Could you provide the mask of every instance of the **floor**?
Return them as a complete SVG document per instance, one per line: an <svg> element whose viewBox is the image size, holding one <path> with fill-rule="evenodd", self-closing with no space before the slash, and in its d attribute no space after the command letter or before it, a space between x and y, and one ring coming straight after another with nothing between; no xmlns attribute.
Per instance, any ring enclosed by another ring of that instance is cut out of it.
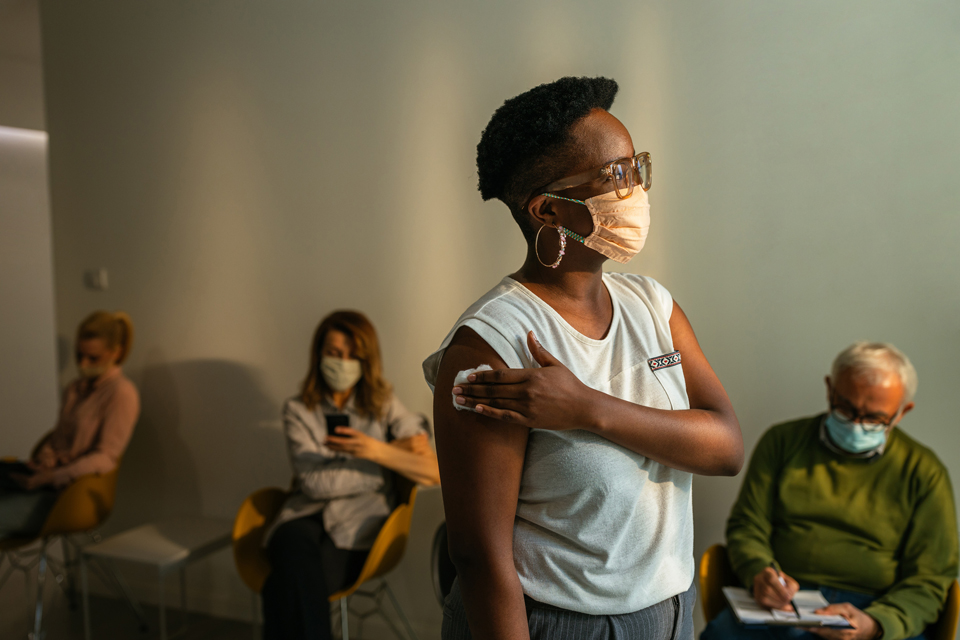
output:
<svg viewBox="0 0 960 640"><path fill-rule="evenodd" d="M160 637L157 625L157 608L147 605L143 607L146 616L151 625L146 631L139 630L139 622L123 601L109 598L92 596L90 600L91 632L93 640L155 640ZM179 633L181 621L179 610L168 612L168 638L179 640L247 640L253 638L251 625L240 621L217 618L197 613L189 613L184 633ZM43 629L48 640L83 640L83 618L79 608L75 611L70 610L65 597L57 589L57 594L47 602ZM22 606L11 606L10 598L4 598L4 605L0 614L0 637L4 640L26 640L32 629L32 612L21 598L17 598ZM15 615L19 609L21 615Z"/></svg>

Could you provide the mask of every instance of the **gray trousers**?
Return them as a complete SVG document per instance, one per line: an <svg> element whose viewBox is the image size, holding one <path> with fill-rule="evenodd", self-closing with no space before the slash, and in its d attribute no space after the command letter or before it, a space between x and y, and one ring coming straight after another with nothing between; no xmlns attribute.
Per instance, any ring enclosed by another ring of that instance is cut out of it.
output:
<svg viewBox="0 0 960 640"><path fill-rule="evenodd" d="M21 472L20 465L8 463L0 463L0 539L12 537L30 537L36 534L42 527L59 494L57 490L47 487L29 491L24 490L9 477L10 471Z"/></svg>
<svg viewBox="0 0 960 640"><path fill-rule="evenodd" d="M557 608L526 599L530 640L694 640L692 613L696 600L696 588L692 583L690 588L685 592L636 612L618 615L590 615ZM441 636L442 640L472 640L459 585L456 580L445 602Z"/></svg>

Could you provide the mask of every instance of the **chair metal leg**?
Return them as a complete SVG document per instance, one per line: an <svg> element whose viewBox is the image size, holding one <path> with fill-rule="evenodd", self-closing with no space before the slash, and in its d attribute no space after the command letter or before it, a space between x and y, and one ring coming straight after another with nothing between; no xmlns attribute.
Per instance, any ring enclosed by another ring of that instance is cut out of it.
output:
<svg viewBox="0 0 960 640"><path fill-rule="evenodd" d="M5 584L17 567L10 552L0 552L0 566L1 568L5 559L9 565L7 571L0 578L0 590Z"/></svg>
<svg viewBox="0 0 960 640"><path fill-rule="evenodd" d="M413 640L418 640L418 638L394 595L387 582L383 580L383 585L385 590L401 620L407 632L409 638Z"/></svg>
<svg viewBox="0 0 960 640"><path fill-rule="evenodd" d="M38 568L37 585L37 597L34 618L34 629L32 635L32 640L43 640L42 628L43 600L47 562L46 553L47 541L43 540L41 543Z"/></svg>
<svg viewBox="0 0 960 640"><path fill-rule="evenodd" d="M345 597L340 600L341 624L341 636L342 640L349 640L348 618L349 612L348 608L347 597Z"/></svg>
<svg viewBox="0 0 960 640"><path fill-rule="evenodd" d="M181 632L185 630L187 626L188 611L187 608L187 591L186 568L185 566L180 569L180 585L181 607L181 623L180 630Z"/></svg>
<svg viewBox="0 0 960 640"><path fill-rule="evenodd" d="M105 584L112 584L113 588L124 597L125 601L138 619L140 623L140 627L141 631L145 631L150 627L143 611L121 573L116 570L116 566L111 562L106 560L98 560L98 564L104 571L108 579L105 580Z"/></svg>
<svg viewBox="0 0 960 640"><path fill-rule="evenodd" d="M252 640L260 640L259 617L259 598L256 592L251 591L251 618Z"/></svg>
<svg viewBox="0 0 960 640"><path fill-rule="evenodd" d="M81 551L80 556L81 590L82 606L84 630L84 640L91 640L90 618L89 605L89 590L88 569L86 560Z"/></svg>
<svg viewBox="0 0 960 640"><path fill-rule="evenodd" d="M67 596L69 608L75 611L78 605L75 573L73 573L76 563L76 556L67 535L60 537L62 552L64 557L63 568L63 574L66 585L61 585L64 589L64 591Z"/></svg>
<svg viewBox="0 0 960 640"><path fill-rule="evenodd" d="M160 573L158 583L159 583L158 598L159 620L160 640L167 640L166 618L165 605L165 587L162 573Z"/></svg>

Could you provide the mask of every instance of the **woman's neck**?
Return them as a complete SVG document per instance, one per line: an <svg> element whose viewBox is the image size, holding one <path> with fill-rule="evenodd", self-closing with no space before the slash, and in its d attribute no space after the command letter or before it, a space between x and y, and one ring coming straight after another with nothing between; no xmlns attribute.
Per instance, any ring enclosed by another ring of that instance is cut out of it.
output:
<svg viewBox="0 0 960 640"><path fill-rule="evenodd" d="M342 410L346 405L353 391L352 388L345 391L331 391L330 398L332 403L336 406L338 410Z"/></svg>
<svg viewBox="0 0 960 640"><path fill-rule="evenodd" d="M603 259L596 259L591 256L583 256L588 259L564 261L557 269L542 266L534 255L529 255L519 271L511 276L549 305L574 328L585 336L595 339L601 339L606 336L613 319L613 303L603 281L602 265Z"/></svg>
<svg viewBox="0 0 960 640"><path fill-rule="evenodd" d="M568 255L557 269L543 266L531 249L528 254L523 266L511 277L520 282L541 296L559 301L563 300L578 304L604 302L608 297L602 281L602 265L605 260L600 256L582 256Z"/></svg>

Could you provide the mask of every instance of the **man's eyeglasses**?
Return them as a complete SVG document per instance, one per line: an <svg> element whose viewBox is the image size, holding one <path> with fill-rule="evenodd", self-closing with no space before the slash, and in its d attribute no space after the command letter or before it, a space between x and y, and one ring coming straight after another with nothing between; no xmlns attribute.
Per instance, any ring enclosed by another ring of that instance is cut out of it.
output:
<svg viewBox="0 0 960 640"><path fill-rule="evenodd" d="M890 427L900 414L900 409L891 417L881 413L861 412L848 400L834 390L831 402L831 410L848 423L859 423L865 432L878 432Z"/></svg>
<svg viewBox="0 0 960 640"><path fill-rule="evenodd" d="M642 152L631 158L622 158L609 163L597 169L592 169L588 171L556 181L544 187L542 191L549 192L558 191L577 186L599 179L611 181L618 198L625 199L631 195L635 186L640 186L645 192L650 189L652 181L651 161L649 152Z"/></svg>

